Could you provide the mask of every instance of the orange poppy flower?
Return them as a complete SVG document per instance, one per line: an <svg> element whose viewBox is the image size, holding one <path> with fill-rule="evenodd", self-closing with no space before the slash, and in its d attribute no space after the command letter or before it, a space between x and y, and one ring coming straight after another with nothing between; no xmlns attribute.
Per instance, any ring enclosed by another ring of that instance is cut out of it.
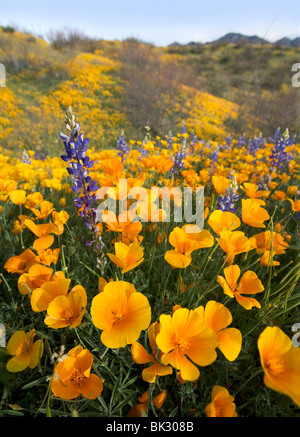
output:
<svg viewBox="0 0 300 437"><path fill-rule="evenodd" d="M167 262L174 268L185 268L191 263L192 259L191 255L193 251L206 247L210 247L213 245L214 239L210 232L206 230L199 231L194 233L188 231L193 229L189 227L192 226L194 230L196 225L186 225L181 228L175 227L169 236L169 242L176 249L167 251L164 257Z"/></svg>
<svg viewBox="0 0 300 437"><path fill-rule="evenodd" d="M252 307L261 308L260 303L256 299L248 297L242 296L242 294L247 294L245 295L261 293L264 289L264 287L254 271L246 271L241 278L241 279L238 285L238 279L240 275L240 269L238 265L232 265L224 269L225 280L222 276L218 276L217 281L222 287L225 294L232 298L236 298L237 302L243 307L249 311Z"/></svg>
<svg viewBox="0 0 300 437"><path fill-rule="evenodd" d="M12 335L7 344L6 349L9 354L14 356L7 363L6 367L9 372L18 372L23 370L28 367L32 369L36 367L43 353L43 344L42 340L38 340L34 342L34 338L37 332L33 329L27 334L23 331L17 331Z"/></svg>
<svg viewBox="0 0 300 437"><path fill-rule="evenodd" d="M54 223L50 223L36 224L31 220L28 219L24 221L25 226L35 235L40 238L41 237L47 236L50 234L61 235L60 231Z"/></svg>
<svg viewBox="0 0 300 437"><path fill-rule="evenodd" d="M12 257L7 260L4 266L5 269L10 273L22 273L20 274L27 272L28 270L32 265L37 263L35 259L36 255L29 249L27 249L19 255L15 256Z"/></svg>
<svg viewBox="0 0 300 437"><path fill-rule="evenodd" d="M103 288L108 284L106 283L110 282L114 280L112 278L108 280L110 281L108 281L103 278L104 277L99 277L98 280L98 291L101 292L105 289Z"/></svg>
<svg viewBox="0 0 300 437"><path fill-rule="evenodd" d="M36 224L31 220L27 219L24 222L24 224L32 233L39 238L34 241L34 248L38 251L43 250L49 248L53 244L54 238L49 234L61 235L61 233L57 226L52 223Z"/></svg>
<svg viewBox="0 0 300 437"><path fill-rule="evenodd" d="M87 297L86 293L84 289L81 285L77 285L66 295L60 295L53 299L49 304L47 310L47 314L44 321L46 325L53 329L57 329L65 327L69 327L71 329L80 325L82 320L83 315L85 314L87 302Z"/></svg>
<svg viewBox="0 0 300 437"><path fill-rule="evenodd" d="M229 361L234 361L238 356L240 352L242 343L242 334L237 328L227 328L232 322L232 316L229 310L221 303L212 300L207 302L205 309L201 306L194 310L205 320L206 325L215 331L217 335L217 346Z"/></svg>
<svg viewBox="0 0 300 437"><path fill-rule="evenodd" d="M268 231L266 231L255 235L249 238L252 245L256 250L257 254L261 254L272 249L273 253L278 254L283 254L289 246L287 242L285 242L283 237L280 233Z"/></svg>
<svg viewBox="0 0 300 437"><path fill-rule="evenodd" d="M68 353L61 358L55 367L51 388L54 395L59 398L68 400L76 398L81 395L86 398L91 399L95 399L102 394L103 387L103 383L100 377L91 373L91 369L93 362L93 355L86 349L81 346L77 346L69 351Z"/></svg>
<svg viewBox="0 0 300 437"><path fill-rule="evenodd" d="M197 311L180 308L171 315L161 315L159 319L161 326L160 331L156 337L156 341L157 345L162 352L161 363L165 365L169 365L181 371L182 380L189 381L196 381L201 374L195 364L202 366L210 365L217 357L216 351L217 343L217 336L214 330L208 327L203 318Z"/></svg>
<svg viewBox="0 0 300 437"><path fill-rule="evenodd" d="M280 233L268 231L266 231L250 237L251 246L256 249L256 253L262 255L260 259L260 263L265 266L276 265L280 265L279 261L274 261L273 257L280 254L284 254L286 250L289 246Z"/></svg>
<svg viewBox="0 0 300 437"><path fill-rule="evenodd" d="M14 190L9 193L9 198L11 202L17 205L21 205L25 203L26 201L26 191L22 190Z"/></svg>
<svg viewBox="0 0 300 437"><path fill-rule="evenodd" d="M119 267L122 269L120 273L125 273L135 268L144 261L144 253L142 248L139 244L135 243L129 244L129 246L121 242L115 242L114 247L115 245L115 254L107 253L108 257Z"/></svg>
<svg viewBox="0 0 300 437"><path fill-rule="evenodd" d="M298 190L298 186L296 185L289 185L287 189L287 194L291 196L295 195L296 194Z"/></svg>
<svg viewBox="0 0 300 437"><path fill-rule="evenodd" d="M13 191L16 189L17 185L17 181L2 177L1 179L0 177L0 186L1 200L6 201L8 196L8 193Z"/></svg>
<svg viewBox="0 0 300 437"><path fill-rule="evenodd" d="M270 192L266 190L259 190L257 185L253 183L244 182L242 189L243 188L244 189L247 196L252 199L257 199L262 198L260 197L266 198L269 196ZM260 203L262 204L266 203L264 202Z"/></svg>
<svg viewBox="0 0 300 437"><path fill-rule="evenodd" d="M280 223L276 223L274 227L274 231L281 234L285 242L289 242L291 240L292 236L286 232L284 230L284 225L283 225Z"/></svg>
<svg viewBox="0 0 300 437"><path fill-rule="evenodd" d="M228 256L227 261L226 260L227 265L232 264L236 255L242 253L249 252L252 248L250 241L243 232L239 231L220 231L220 238L216 239L218 243L222 249Z"/></svg>
<svg viewBox="0 0 300 437"><path fill-rule="evenodd" d="M286 173L285 171L282 175L280 174L277 176L284 182L282 183L287 184L291 178L291 176L287 174Z"/></svg>
<svg viewBox="0 0 300 437"><path fill-rule="evenodd" d="M100 293L93 298L91 308L91 315L93 324L102 331L101 336L101 340L106 347L113 348L125 347L128 344L132 344L139 338L141 331L147 329L151 320L151 308L147 298L141 293L136 291L134 285L124 281L110 281Z"/></svg>
<svg viewBox="0 0 300 437"><path fill-rule="evenodd" d="M152 350L152 354L149 354L143 346L139 342L134 342L131 346L131 355L133 359L136 363L141 364L154 363L142 371L142 376L143 380L150 383L154 383L157 376L163 376L171 374L173 370L171 366L164 366L159 362L157 358L158 348L156 342L156 337L160 330L160 326L158 322L155 322L149 326L148 331L148 337L150 345Z"/></svg>
<svg viewBox="0 0 300 437"><path fill-rule="evenodd" d="M61 199L60 197L59 203L61 207L62 205L63 209L66 205L66 200L63 196Z"/></svg>
<svg viewBox="0 0 300 437"><path fill-rule="evenodd" d="M39 238L35 239L33 243L33 247L38 253L47 250L54 242L54 237L50 234L51 235L46 235Z"/></svg>
<svg viewBox="0 0 300 437"><path fill-rule="evenodd" d="M265 228L266 227L264 223L263 222L269 219L270 219L270 217L267 211L259 205L259 203L254 199L242 199L242 221L247 224L253 227L261 227Z"/></svg>
<svg viewBox="0 0 300 437"><path fill-rule="evenodd" d="M42 264L49 266L53 263L54 264L56 264L59 258L60 250L59 248L53 249L49 249L51 248L39 251L37 256L36 257L36 261Z"/></svg>
<svg viewBox="0 0 300 437"><path fill-rule="evenodd" d="M260 334L257 344L260 356L261 364L264 371L264 382L267 387L273 390L284 394L290 397L297 406L300 407L300 348L293 346L292 341L278 326L269 326Z"/></svg>
<svg viewBox="0 0 300 437"><path fill-rule="evenodd" d="M99 162L99 168L109 175L114 176L120 174L123 168L123 165L120 158L109 158Z"/></svg>
<svg viewBox="0 0 300 437"><path fill-rule="evenodd" d="M148 400L149 395L148 391L146 391L139 397L138 398L139 403L134 405L129 411L126 416L129 417L144 417L142 413L146 414L147 410ZM163 391L152 399L152 402L155 407L159 409L161 408L166 399L167 393L165 389L163 389Z"/></svg>
<svg viewBox="0 0 300 437"><path fill-rule="evenodd" d="M18 235L22 233L22 232L25 227L24 222L28 217L27 215L19 215L18 218L18 220L15 220L12 231L11 231L14 235Z"/></svg>
<svg viewBox="0 0 300 437"><path fill-rule="evenodd" d="M280 264L280 262L279 261L274 259L274 253L272 257L272 252L270 251L265 251L259 260L260 264L264 266L279 266Z"/></svg>
<svg viewBox="0 0 300 437"><path fill-rule="evenodd" d="M116 241L120 241L128 245L131 242L139 240L138 236L142 229L142 222L138 221L133 222L129 219L127 211L123 211L117 218L114 212L108 211L107 213L102 215L102 220L106 223L107 231L111 231L120 233L120 235L116 240L112 240L113 244Z"/></svg>
<svg viewBox="0 0 300 437"><path fill-rule="evenodd" d="M69 218L69 214L65 211L63 210L59 212L55 211L52 211L52 217L53 223L57 226L59 235L63 233L64 229L64 224L67 223L67 222Z"/></svg>
<svg viewBox="0 0 300 437"><path fill-rule="evenodd" d="M214 211L213 211L209 217L208 222L209 225L219 236L221 231L226 231L228 230L233 231L237 229L241 224L239 217L235 214L229 211L216 210Z"/></svg>
<svg viewBox="0 0 300 437"><path fill-rule="evenodd" d="M28 273L24 273L19 277L18 284L18 288L19 292L23 295L27 295L31 292L36 288L40 287L43 283L49 281L54 271L50 268L39 264L34 264L28 269Z"/></svg>
<svg viewBox="0 0 300 437"><path fill-rule="evenodd" d="M272 181L271 182L270 181L268 185L270 189L270 190L274 190L279 184L278 182Z"/></svg>
<svg viewBox="0 0 300 437"><path fill-rule="evenodd" d="M37 219L43 219L48 217L54 209L53 203L52 203L48 201L42 201L39 206L39 209L35 208L31 208L32 213L33 212Z"/></svg>
<svg viewBox="0 0 300 437"><path fill-rule="evenodd" d="M230 187L231 181L231 180L221 175L215 175L213 176L212 177L212 182L215 189L218 194L225 194L227 189Z"/></svg>
<svg viewBox="0 0 300 437"><path fill-rule="evenodd" d="M207 417L238 417L236 410L236 406L234 402L234 397L230 395L227 389L221 386L216 385L213 388L211 396L211 403L207 405L205 409L205 413Z"/></svg>
<svg viewBox="0 0 300 437"><path fill-rule="evenodd" d="M29 195L28 193L26 202L24 206L29 209L35 208L39 205L40 205L43 200L43 195L39 192L35 192L30 194Z"/></svg>
<svg viewBox="0 0 300 437"><path fill-rule="evenodd" d="M299 212L300 210L300 199L299 199L295 201L291 200L293 199L288 198L287 200L291 203L291 207L293 212Z"/></svg>
<svg viewBox="0 0 300 437"><path fill-rule="evenodd" d="M55 281L49 281L42 283L40 287L33 290L31 297L31 307L34 312L39 312L46 311L50 303L58 296L62 295L66 296L71 282L71 279L60 278Z"/></svg>
<svg viewBox="0 0 300 437"><path fill-rule="evenodd" d="M155 155L148 158L142 158L141 161L144 166L149 169L155 170L160 173L164 173L168 172L172 168L174 164L172 159L168 158L165 158L159 155Z"/></svg>
<svg viewBox="0 0 300 437"><path fill-rule="evenodd" d="M276 191L275 191L272 197L273 198L277 200L282 200L282 201L286 200L287 195L286 194L285 192L278 190Z"/></svg>

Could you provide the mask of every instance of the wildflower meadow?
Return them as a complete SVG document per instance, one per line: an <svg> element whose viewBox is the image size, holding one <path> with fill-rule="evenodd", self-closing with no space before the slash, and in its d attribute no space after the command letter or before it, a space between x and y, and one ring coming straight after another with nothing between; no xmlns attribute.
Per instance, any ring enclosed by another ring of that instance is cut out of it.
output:
<svg viewBox="0 0 300 437"><path fill-rule="evenodd" d="M0 155L0 347L0 416L132 418L139 418L272 417L300 417L300 261L299 256L300 238L299 143L296 136L285 127L268 136L262 134L228 135L216 139L204 138L189 120L181 120L176 130L159 135L148 126L138 135L129 137L118 112L106 119L110 129L119 123L120 127L111 147L100 147L93 135L103 134L102 125L94 125L87 137L84 124L89 122L89 112L75 86L66 81L64 90L59 90L66 101L67 111L52 105L48 94L46 118L55 115L59 120L56 153L42 154L42 148L23 148L21 153L14 154L11 147L2 147ZM103 93L116 84L111 81L98 91L94 83L109 72L110 64L97 69L98 56L85 54L71 66L77 80L86 81L91 94ZM10 137L8 144L20 138L12 125L18 122L13 119L8 124L2 118L3 140ZM47 135L47 123L43 129L38 121L33 139ZM13 91L3 90L2 105L9 99L13 110ZM96 69L83 70L91 57ZM30 136L26 122L18 127ZM69 101L81 103L76 111ZM49 124L49 134L53 135L53 125Z"/></svg>

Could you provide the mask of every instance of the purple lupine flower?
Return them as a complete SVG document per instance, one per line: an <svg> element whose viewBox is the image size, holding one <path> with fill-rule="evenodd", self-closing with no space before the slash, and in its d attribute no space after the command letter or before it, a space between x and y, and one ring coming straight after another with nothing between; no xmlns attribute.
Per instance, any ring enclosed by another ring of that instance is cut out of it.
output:
<svg viewBox="0 0 300 437"><path fill-rule="evenodd" d="M293 144L295 140L289 136L289 133L287 129L284 134L278 138L278 139L275 143L274 147L271 150L271 155L270 157L272 169L274 171L281 169L286 170L291 159L291 155L286 151L286 147L291 145Z"/></svg>
<svg viewBox="0 0 300 437"><path fill-rule="evenodd" d="M272 178L271 174L264 174L263 176L257 175L256 174L258 181L257 180L258 191L269 191L269 184L272 180Z"/></svg>
<svg viewBox="0 0 300 437"><path fill-rule="evenodd" d="M121 157L122 161L122 163L128 153L128 148L127 144L125 140L124 131L122 130L121 134L117 139L117 150L119 150L119 151L118 155Z"/></svg>
<svg viewBox="0 0 300 437"><path fill-rule="evenodd" d="M264 138L263 140L262 136L259 136L249 142L248 146L249 148L249 153L253 156L255 157L257 152L257 151L261 149L264 143Z"/></svg>
<svg viewBox="0 0 300 437"><path fill-rule="evenodd" d="M178 175L178 172L180 175L180 171L183 167L184 169L184 160L186 157L186 153L182 151L180 152L176 152L175 155L174 159L174 163L173 167L169 171L175 175Z"/></svg>
<svg viewBox="0 0 300 437"><path fill-rule="evenodd" d="M101 236L99 234L99 229L96 223L96 212L94 206L96 199L96 192L99 187L96 181L92 180L89 174L89 170L93 167L94 162L90 160L87 154L87 149L89 142L88 138L84 139L82 133L79 134L80 129L80 125L75 121L75 117L70 107L66 113L65 122L66 128L69 132L69 136L60 132L60 138L64 143L64 150L65 154L60 157L68 164L67 170L73 183L72 190L79 195L74 200L74 206L80 210L79 215L85 219L85 224L92 234L92 240L86 242L86 246L93 246L93 250L97 253L97 265L101 270L101 274L104 274L105 260L104 254L102 250L103 244Z"/></svg>
<svg viewBox="0 0 300 437"><path fill-rule="evenodd" d="M226 139L226 144L229 149L232 143L232 139L230 135L228 135Z"/></svg>
<svg viewBox="0 0 300 437"><path fill-rule="evenodd" d="M239 147L239 148L244 146L245 144L245 135L241 135L243 136L239 138L237 142L237 147Z"/></svg>
<svg viewBox="0 0 300 437"><path fill-rule="evenodd" d="M80 196L74 199L74 207L82 209L79 214L88 218L96 197L95 191L99 188L97 182L93 181L89 175L89 171L93 166L94 162L90 160L87 154L87 147L89 143L89 138L83 138L83 133L79 134L80 128L80 124L75 122L75 117L70 107L66 112L65 122L69 135L62 133L58 136L64 141L64 150L65 154L60 157L69 164L67 170L73 183L72 188L73 191L80 194Z"/></svg>
<svg viewBox="0 0 300 437"><path fill-rule="evenodd" d="M145 128L145 137L143 141L142 146L140 148L140 154L139 159L148 155L148 151L145 149L145 145L150 141L150 128L151 127L147 126Z"/></svg>
<svg viewBox="0 0 300 437"><path fill-rule="evenodd" d="M235 212L237 208L236 208L235 204L239 199L239 195L230 187L226 189L226 193L220 196L217 203L217 208L223 211L226 211Z"/></svg>
<svg viewBox="0 0 300 437"><path fill-rule="evenodd" d="M167 138L168 149L170 149L171 151L173 144L173 136L171 131L169 131Z"/></svg>
<svg viewBox="0 0 300 437"><path fill-rule="evenodd" d="M148 151L146 149L142 148L140 150L140 158L143 157L147 156L148 155Z"/></svg>
<svg viewBox="0 0 300 437"><path fill-rule="evenodd" d="M219 155L219 149L217 149L212 152L210 160L210 172L212 175L217 164Z"/></svg>
<svg viewBox="0 0 300 437"><path fill-rule="evenodd" d="M190 151L191 155L193 155L195 151L195 147L197 144L197 136L193 133L191 133L190 136Z"/></svg>
<svg viewBox="0 0 300 437"><path fill-rule="evenodd" d="M231 174L229 177L231 180L230 187L226 190L225 194L221 195L218 199L217 206L217 208L223 211L235 212L237 208L236 208L235 204L239 199L238 191L238 187L235 176Z"/></svg>

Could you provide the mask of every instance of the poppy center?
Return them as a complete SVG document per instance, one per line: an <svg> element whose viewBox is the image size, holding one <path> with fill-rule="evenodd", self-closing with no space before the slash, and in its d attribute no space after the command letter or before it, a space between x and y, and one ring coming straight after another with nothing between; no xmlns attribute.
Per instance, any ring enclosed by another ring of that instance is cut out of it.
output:
<svg viewBox="0 0 300 437"><path fill-rule="evenodd" d="M122 320L123 316L124 315L116 310L112 310L113 320L113 327L116 323L117 324Z"/></svg>
<svg viewBox="0 0 300 437"><path fill-rule="evenodd" d="M182 350L182 351L187 350L188 350L190 346L190 342L189 338L188 338L184 336L175 334L174 337L173 341L175 348Z"/></svg>
<svg viewBox="0 0 300 437"><path fill-rule="evenodd" d="M268 370L271 374L275 376L279 375L284 372L285 368L283 358L281 357L271 357L268 361L267 366Z"/></svg>
<svg viewBox="0 0 300 437"><path fill-rule="evenodd" d="M72 312L68 310L66 310L64 314L64 318L66 321L70 321L72 320L74 316L73 312Z"/></svg>
<svg viewBox="0 0 300 437"><path fill-rule="evenodd" d="M25 270L27 263L25 260L20 260L18 268L20 270Z"/></svg>
<svg viewBox="0 0 300 437"><path fill-rule="evenodd" d="M75 369L71 377L71 381L75 384L79 386L84 378L84 376L79 370Z"/></svg>

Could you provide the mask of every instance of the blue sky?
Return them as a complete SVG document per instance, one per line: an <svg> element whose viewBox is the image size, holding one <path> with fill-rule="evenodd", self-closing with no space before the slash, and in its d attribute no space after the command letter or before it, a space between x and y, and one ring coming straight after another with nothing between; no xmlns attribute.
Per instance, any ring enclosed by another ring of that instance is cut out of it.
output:
<svg viewBox="0 0 300 437"><path fill-rule="evenodd" d="M51 28L55 30L64 28L77 29L91 36L110 40L131 37L135 37L157 45L167 45L175 41L186 43L191 41L204 42L210 41L218 38L229 32L237 32L249 35L257 35L273 41L285 36L293 38L300 36L300 0L287 0L283 1L273 0L180 0L153 0L149 1L135 0L97 0L50 0L5 0L0 7L0 25L14 24L32 32L45 35Z"/></svg>

